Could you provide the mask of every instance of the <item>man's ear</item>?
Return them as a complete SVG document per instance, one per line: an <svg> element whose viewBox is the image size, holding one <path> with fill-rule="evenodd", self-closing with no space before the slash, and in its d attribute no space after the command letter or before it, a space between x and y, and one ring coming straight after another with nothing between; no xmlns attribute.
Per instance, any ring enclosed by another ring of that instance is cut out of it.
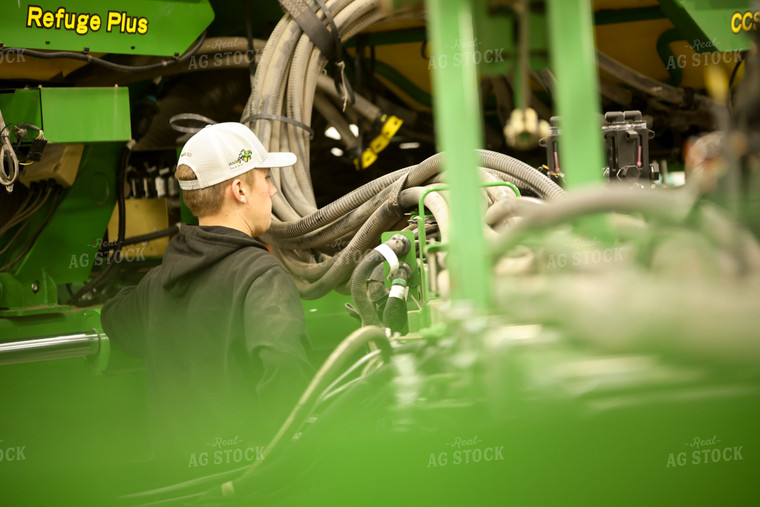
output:
<svg viewBox="0 0 760 507"><path fill-rule="evenodd" d="M234 178L230 185L230 190L236 202L243 204L247 203L247 198L246 189L241 179Z"/></svg>

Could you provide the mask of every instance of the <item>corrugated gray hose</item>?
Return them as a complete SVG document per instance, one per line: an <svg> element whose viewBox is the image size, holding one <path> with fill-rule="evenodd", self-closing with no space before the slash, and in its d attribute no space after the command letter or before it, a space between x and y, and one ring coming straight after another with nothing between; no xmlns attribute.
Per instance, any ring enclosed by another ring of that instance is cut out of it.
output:
<svg viewBox="0 0 760 507"><path fill-rule="evenodd" d="M408 199L399 199L403 190L422 186L440 173L442 154L437 154L416 165L392 172L361 187L320 209L316 207L309 168L310 133L302 127L273 118L284 117L309 126L317 85L332 97L336 96L321 75L328 62L290 15L286 14L275 27L263 51L254 80L254 86L241 120L253 130L268 151L292 151L299 158L293 169L273 170L274 182L280 191L274 196L272 227L261 239L273 245L273 250L294 276L302 297L313 300L338 287L344 286L367 250L377 245L381 234L403 217ZM488 151L480 151L481 165L493 171L498 178L532 190L547 199L555 199L564 193L562 189L532 167L505 155ZM327 4L343 42L383 18L379 0L327 0ZM372 114L372 103L358 97L360 111ZM317 10L317 16L325 21L324 12ZM346 245L336 252L335 245ZM429 201L437 202L435 195Z"/></svg>

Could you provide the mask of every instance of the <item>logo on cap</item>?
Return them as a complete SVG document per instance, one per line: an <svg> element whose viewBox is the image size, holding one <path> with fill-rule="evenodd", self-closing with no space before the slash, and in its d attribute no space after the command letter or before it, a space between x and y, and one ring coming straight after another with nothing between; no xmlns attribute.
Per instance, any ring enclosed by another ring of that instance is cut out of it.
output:
<svg viewBox="0 0 760 507"><path fill-rule="evenodd" d="M252 155L252 151L243 149L242 148L237 159L229 163L229 168L233 169L250 160Z"/></svg>

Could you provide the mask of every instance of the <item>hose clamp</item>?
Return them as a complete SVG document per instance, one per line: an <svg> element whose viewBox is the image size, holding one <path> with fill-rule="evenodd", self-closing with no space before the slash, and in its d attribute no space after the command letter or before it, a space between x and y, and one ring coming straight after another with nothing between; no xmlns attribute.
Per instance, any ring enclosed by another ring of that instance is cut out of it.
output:
<svg viewBox="0 0 760 507"><path fill-rule="evenodd" d="M399 267L399 260L396 254L387 244L383 243L378 246L374 250L378 251L386 260L389 264L390 268L389 275L393 275L397 271Z"/></svg>

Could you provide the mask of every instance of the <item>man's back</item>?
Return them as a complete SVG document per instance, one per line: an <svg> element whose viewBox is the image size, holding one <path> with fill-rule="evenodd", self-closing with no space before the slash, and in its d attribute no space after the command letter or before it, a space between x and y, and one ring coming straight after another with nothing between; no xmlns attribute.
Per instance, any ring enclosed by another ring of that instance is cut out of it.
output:
<svg viewBox="0 0 760 507"><path fill-rule="evenodd" d="M157 458L170 467L168 475L175 476L173 467L211 473L244 465L257 457L260 449L284 420L313 374L306 352L310 347L304 324L303 312L295 284L280 263L257 241L237 230L219 226L185 226L169 245L162 265L148 273L137 287L125 289L105 305L102 312L103 327L117 348L145 358L148 394Z"/></svg>

